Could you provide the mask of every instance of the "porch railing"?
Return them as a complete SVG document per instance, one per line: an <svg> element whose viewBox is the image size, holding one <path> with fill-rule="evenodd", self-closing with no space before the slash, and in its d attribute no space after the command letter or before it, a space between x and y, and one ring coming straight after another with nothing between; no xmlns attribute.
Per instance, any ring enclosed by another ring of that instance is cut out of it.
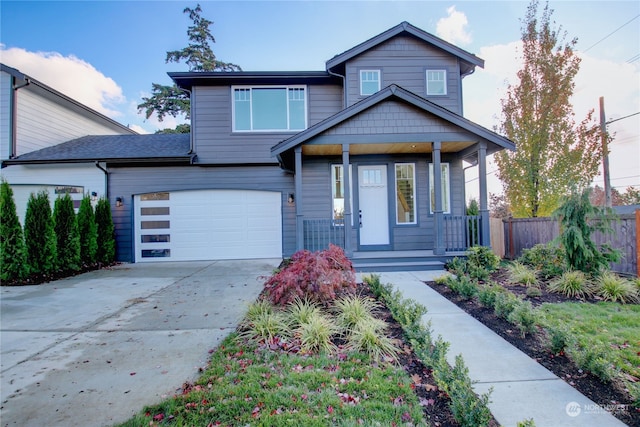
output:
<svg viewBox="0 0 640 427"><path fill-rule="evenodd" d="M481 238L481 216L457 215L446 215L443 217L444 229L444 236L445 250L450 251L463 251L473 246L479 245Z"/></svg>
<svg viewBox="0 0 640 427"><path fill-rule="evenodd" d="M330 243L343 248L345 245L345 233L344 220L320 219L303 219L304 248L310 251L315 251L327 249Z"/></svg>

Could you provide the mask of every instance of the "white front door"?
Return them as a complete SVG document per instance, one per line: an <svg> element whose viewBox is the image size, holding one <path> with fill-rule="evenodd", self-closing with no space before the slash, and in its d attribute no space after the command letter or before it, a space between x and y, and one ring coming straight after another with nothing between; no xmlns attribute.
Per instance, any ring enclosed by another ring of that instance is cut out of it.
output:
<svg viewBox="0 0 640 427"><path fill-rule="evenodd" d="M387 185L387 165L375 165L373 166L358 166L358 172L359 192L360 236L359 240L361 246L372 245L389 245L389 239L388 208Z"/></svg>

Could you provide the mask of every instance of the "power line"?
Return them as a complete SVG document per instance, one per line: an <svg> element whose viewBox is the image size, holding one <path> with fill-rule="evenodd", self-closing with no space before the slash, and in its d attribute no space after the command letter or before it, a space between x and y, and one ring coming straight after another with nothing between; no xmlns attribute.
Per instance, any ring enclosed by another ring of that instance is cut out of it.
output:
<svg viewBox="0 0 640 427"><path fill-rule="evenodd" d="M632 57L627 60L626 63L631 63L636 61L640 59L640 53Z"/></svg>
<svg viewBox="0 0 640 427"><path fill-rule="evenodd" d="M615 122L621 120L640 114L640 112L636 112L636 113L631 114L623 117L612 120L609 121L604 124L608 124L607 125Z"/></svg>
<svg viewBox="0 0 640 427"><path fill-rule="evenodd" d="M606 39L627 25L639 17L640 17L640 14L634 17L619 27L615 30L598 41L582 52L585 53Z"/></svg>

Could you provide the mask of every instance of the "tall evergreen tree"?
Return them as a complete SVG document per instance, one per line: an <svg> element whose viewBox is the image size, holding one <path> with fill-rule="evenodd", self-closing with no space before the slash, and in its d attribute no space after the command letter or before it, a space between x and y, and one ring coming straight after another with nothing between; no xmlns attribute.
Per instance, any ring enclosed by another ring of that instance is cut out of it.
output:
<svg viewBox="0 0 640 427"><path fill-rule="evenodd" d="M0 281L5 282L12 282L22 280L27 275L26 250L23 233L18 217L12 189L3 178L0 184Z"/></svg>
<svg viewBox="0 0 640 427"><path fill-rule="evenodd" d="M114 227L112 219L111 208L108 199L104 198L101 198L96 205L95 213L95 217L97 228L97 240L98 244L96 256L97 263L109 264L115 260L115 244Z"/></svg>
<svg viewBox="0 0 640 427"><path fill-rule="evenodd" d="M48 193L44 190L35 194L31 194L27 204L25 218L24 235L27 251L27 262L30 273L41 274L48 274L57 270L57 242Z"/></svg>
<svg viewBox="0 0 640 427"><path fill-rule="evenodd" d="M63 196L57 198L54 205L54 227L57 239L57 245L58 265L60 269L67 271L76 271L80 269L80 242L78 230L77 219L74 210L73 201L68 193Z"/></svg>
<svg viewBox="0 0 640 427"><path fill-rule="evenodd" d="M92 205L90 196L88 194L83 197L77 216L79 237L80 239L80 255L82 264L87 265L94 264L96 260L97 244L97 223L96 225L94 210Z"/></svg>
<svg viewBox="0 0 640 427"><path fill-rule="evenodd" d="M574 51L577 39L565 42L566 34L561 28L552 28L551 18L553 11L546 5L541 16L538 16L538 0L533 0L528 7L522 30L523 67L518 73L519 83L509 87L506 99L502 100L502 120L501 132L516 143L516 152L501 151L495 156L499 177L504 185L505 195L515 217L536 217L549 215L559 206L560 198L565 194L586 188L597 173L602 156L599 129L593 118L593 109L580 124L576 125L570 99L574 91L574 79L579 69L580 61Z"/></svg>
<svg viewBox="0 0 640 427"><path fill-rule="evenodd" d="M184 61L188 66L190 71L241 71L240 66L218 60L211 47L215 40L210 29L213 22L201 16L202 10L199 4L193 9L186 7L182 12L188 14L192 24L188 29L187 34L190 41L187 47L180 50L168 51L165 59L165 63ZM161 122L167 115L175 117L184 116L186 120L190 120L190 96L175 85L169 86L152 83L152 96L142 98L143 102L138 105L138 112L144 111L147 118L155 114ZM174 131L181 133L189 133L190 126L180 125ZM157 133L169 133L170 131L166 129Z"/></svg>

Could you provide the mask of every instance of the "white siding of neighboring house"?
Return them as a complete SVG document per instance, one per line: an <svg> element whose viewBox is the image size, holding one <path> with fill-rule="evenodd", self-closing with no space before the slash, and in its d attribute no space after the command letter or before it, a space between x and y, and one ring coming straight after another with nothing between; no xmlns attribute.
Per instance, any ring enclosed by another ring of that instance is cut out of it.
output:
<svg viewBox="0 0 640 427"><path fill-rule="evenodd" d="M17 155L21 155L87 135L104 135L121 134L125 132L117 132L110 128L99 123L43 97L31 91L27 87L19 90L16 95L17 103Z"/></svg>
<svg viewBox="0 0 640 427"><path fill-rule="evenodd" d="M10 112L9 108L10 104L11 76L4 72L0 72L0 159L7 159L9 155L10 145Z"/></svg>
<svg viewBox="0 0 640 427"><path fill-rule="evenodd" d="M98 197L105 196L105 173L92 163L82 163L84 164L34 165L14 165L2 169L2 175L11 185L20 222L24 225L24 216L28 199L30 194L44 189L49 191L49 196L52 207L56 197L54 191L56 186L75 186L82 187L84 194L96 192ZM71 197L77 201L82 198L82 194L76 194Z"/></svg>

